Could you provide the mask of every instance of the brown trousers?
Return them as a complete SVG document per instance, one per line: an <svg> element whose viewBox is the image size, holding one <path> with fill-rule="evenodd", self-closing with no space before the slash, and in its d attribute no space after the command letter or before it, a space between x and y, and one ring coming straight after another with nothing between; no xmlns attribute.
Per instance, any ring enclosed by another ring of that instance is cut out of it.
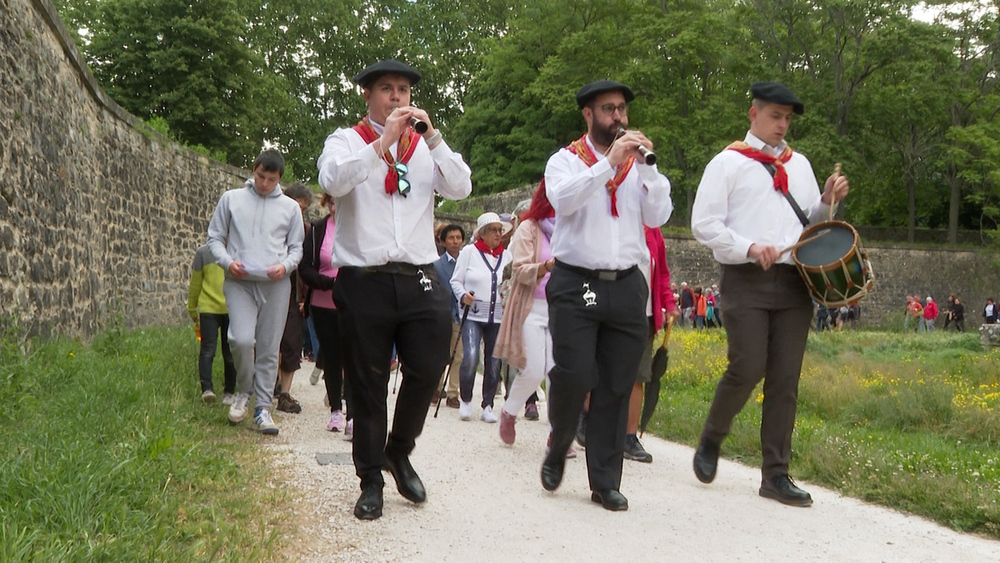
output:
<svg viewBox="0 0 1000 563"><path fill-rule="evenodd" d="M763 460L762 475L765 480L780 474L787 474L791 452L791 437L795 420L799 376L812 314L811 299L802 280L794 266L778 264L766 271L754 264L722 265L720 287L725 311L728 342L728 367L718 384L701 438L720 443L730 431L732 420L742 409L759 381L764 380L760 436Z"/></svg>

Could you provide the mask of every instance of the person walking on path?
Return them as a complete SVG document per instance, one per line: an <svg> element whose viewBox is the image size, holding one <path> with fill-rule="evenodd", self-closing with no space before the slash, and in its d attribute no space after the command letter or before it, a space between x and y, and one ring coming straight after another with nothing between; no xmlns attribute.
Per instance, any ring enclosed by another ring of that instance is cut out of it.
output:
<svg viewBox="0 0 1000 563"><path fill-rule="evenodd" d="M303 222L299 204L283 195L279 182L284 172L284 159L277 151L267 150L259 155L253 164L253 177L241 188L227 191L220 198L208 228L208 243L217 262L228 273L223 287L230 318L229 339L237 371L236 395L227 415L232 424L243 422L248 411L251 394L255 397L254 425L262 434L277 435L279 430L270 413L278 370L279 343L283 332L291 290L288 274L295 270L302 256Z"/></svg>
<svg viewBox="0 0 1000 563"><path fill-rule="evenodd" d="M499 433L502 441L509 445L515 442L517 417L553 366L551 335L549 329L549 317L545 291L554 263L551 252L551 237L555 224L555 213L545 194L544 185L539 185L528 209L521 217L511 241L513 271L510 291L495 350L497 357L506 359L510 365L520 370L511 387L507 398L501 410Z"/></svg>
<svg viewBox="0 0 1000 563"><path fill-rule="evenodd" d="M353 421L350 396L344 392L344 378L343 373L344 359L343 340L340 329L339 313L333 298L333 290L338 268L333 266L333 246L336 231L334 198L325 192L321 199L321 206L327 208L330 214L315 221L304 243L304 256L299 268L299 275L308 288L305 301L316 330L320 350L324 363L324 380L331 413L326 430L333 432L345 432L345 437L353 435ZM346 416L342 409L344 397L348 398Z"/></svg>
<svg viewBox="0 0 1000 563"><path fill-rule="evenodd" d="M235 396L236 370L228 339L229 317L223 290L225 271L216 262L209 247L206 243L197 249L192 263L187 305L188 313L198 329L200 337L200 348L198 366L203 402L212 404L216 399L213 383L212 370L217 342L221 340L221 346L224 370L224 392L222 400L223 405L231 405Z"/></svg>
<svg viewBox="0 0 1000 563"><path fill-rule="evenodd" d="M809 159L793 151L784 138L794 114L803 114L803 103L785 86L776 82L758 82L751 86L750 130L743 141L731 144L709 162L698 187L692 213L692 233L699 242L708 246L721 266L721 288L725 306L729 364L716 389L693 461L695 476L703 483L713 482L722 441L729 433L732 420L742 409L759 380L765 379L761 428L762 468L761 496L794 506L811 506L812 496L795 485L789 476L792 431L794 427L799 376L812 314L811 298L789 254L778 251L797 242L807 222L830 216L830 208L849 193L848 178L835 173L827 179L821 196ZM796 209L787 198L795 199Z"/></svg>
<svg viewBox="0 0 1000 563"><path fill-rule="evenodd" d="M628 510L628 501L620 490L629 398L647 342L648 328L645 318L647 286L639 269L650 261L643 225L658 227L668 220L673 209L668 179L646 162L639 149L652 152L653 144L639 131L618 132L628 124L628 103L636 98L631 89L619 82L603 80L584 85L575 95L587 127L587 133L549 158L544 175L546 194L556 213L551 245L555 265L546 286L555 367L550 371L549 414L553 429L551 447L541 466L542 488L554 492L562 481L567 451L573 441L586 395L590 392L586 456L592 501L609 510Z"/></svg>
<svg viewBox="0 0 1000 563"><path fill-rule="evenodd" d="M301 364L304 332L303 328L305 313L302 303L305 299L299 295L306 293L296 268L288 274L291 285L289 304L284 329L279 346L278 380L275 391L278 411L297 414L301 412L302 408L299 402L292 397L290 391L295 372L301 368ZM314 200L312 193L306 186L300 183L290 185L283 194L296 202L302 214L303 228L305 233L311 228L304 220L305 212Z"/></svg>
<svg viewBox="0 0 1000 563"><path fill-rule="evenodd" d="M459 408L459 368L463 360L463 347L456 347L456 343L461 337L461 313L458 301L453 292L449 290L450 311L452 322L452 332L450 348L456 351L450 367L440 374L442 379L438 384L437 389L444 385L445 371L448 374L446 397L446 406L453 408ZM449 285L454 271L457 258L464 245L465 239L465 232L461 226L456 224L448 224L441 229L437 239L445 250L434 264L439 280ZM437 402L441 398L436 390L431 402Z"/></svg>
<svg viewBox="0 0 1000 563"><path fill-rule="evenodd" d="M426 111L411 105L411 88L421 80L421 74L411 66L395 60L384 60L369 66L353 78L361 89L369 113L354 127L339 129L328 137L318 161L319 182L324 191L336 198L336 226L332 266L340 269L333 290L347 352L345 369L354 415L353 459L362 490L353 512L358 519L373 520L383 515L383 468L393 475L400 495L414 503L426 502L425 487L408 459L422 430L430 401L449 356L448 342L451 324L447 280L439 280L432 263L438 258L433 234L435 194L457 201L471 194L471 171L462 158L447 145ZM388 429L387 401L390 364L394 347L403 368L391 433ZM414 119L427 126L421 135L409 126Z"/></svg>
<svg viewBox="0 0 1000 563"><path fill-rule="evenodd" d="M461 333L464 353L460 374L460 400L459 417L463 420L471 420L473 413L472 403L474 382L480 357L480 345L483 344L483 377L480 420L494 424L498 420L492 409L499 382L499 362L493 354L503 315L500 291L504 268L511 262L511 253L502 246L501 238L511 230L511 224L500 220L496 213L489 212L481 215L472 234L473 243L462 249L458 256L450 283L455 297L469 312Z"/></svg>
<svg viewBox="0 0 1000 563"><path fill-rule="evenodd" d="M646 242L650 256L649 274L647 280L649 291L646 306L646 313L649 330L646 349L642 357L630 398L624 450L623 454L626 459L647 463L653 462L652 455L646 451L637 437L644 396L644 386L649 385L653 378L663 374L653 374L652 347L655 336L671 317L676 318L680 315L676 305L676 301L670 289L670 274L666 256L665 242L661 230L645 227Z"/></svg>

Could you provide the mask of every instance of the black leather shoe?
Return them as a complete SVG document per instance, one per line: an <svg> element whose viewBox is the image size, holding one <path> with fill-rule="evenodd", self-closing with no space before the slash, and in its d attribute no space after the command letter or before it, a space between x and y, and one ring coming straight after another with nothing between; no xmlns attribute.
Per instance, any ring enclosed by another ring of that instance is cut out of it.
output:
<svg viewBox="0 0 1000 563"><path fill-rule="evenodd" d="M601 504L606 509L612 511L624 511L628 509L628 500L619 491L612 489L601 491L593 491L591 499L593 502Z"/></svg>
<svg viewBox="0 0 1000 563"><path fill-rule="evenodd" d="M582 448L586 448L586 436L587 424L588 420L586 412L583 412L580 417L576 434L576 439L578 443Z"/></svg>
<svg viewBox="0 0 1000 563"><path fill-rule="evenodd" d="M810 494L796 486L788 475L783 474L771 477L762 481L758 494L762 497L769 498L790 506L803 507L807 507L812 505L813 501Z"/></svg>
<svg viewBox="0 0 1000 563"><path fill-rule="evenodd" d="M635 435L626 435L623 454L624 458L645 463L652 463L653 459L652 455L648 453Z"/></svg>
<svg viewBox="0 0 1000 563"><path fill-rule="evenodd" d="M377 519L382 515L383 501L383 486L372 485L363 489L361 494L354 508L354 514L358 519L367 520L373 520Z"/></svg>
<svg viewBox="0 0 1000 563"><path fill-rule="evenodd" d="M541 471L541 480L544 489L548 491L555 491L560 485L563 475L565 464L565 452L559 452L559 455L554 455L550 452L546 457L543 463Z"/></svg>
<svg viewBox="0 0 1000 563"><path fill-rule="evenodd" d="M426 493L422 482L410 463L407 456L401 456L391 455L386 453L386 468L392 475L396 482L398 492L405 498L415 503L423 503L426 499Z"/></svg>
<svg viewBox="0 0 1000 563"><path fill-rule="evenodd" d="M721 445L706 439L702 439L696 451L693 461L694 472L699 481L703 483L711 483L716 476L717 464Z"/></svg>

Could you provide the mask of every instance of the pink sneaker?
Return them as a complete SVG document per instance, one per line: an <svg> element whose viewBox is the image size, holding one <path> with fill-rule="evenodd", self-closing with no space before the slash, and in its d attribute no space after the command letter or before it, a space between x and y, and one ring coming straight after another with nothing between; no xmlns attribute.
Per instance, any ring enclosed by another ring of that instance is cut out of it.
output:
<svg viewBox="0 0 1000 563"><path fill-rule="evenodd" d="M566 459L572 459L577 457L577 451L571 446L567 449L566 455Z"/></svg>
<svg viewBox="0 0 1000 563"><path fill-rule="evenodd" d="M499 428L499 433L502 440L505 444L510 445L514 444L516 435L515 425L517 416L508 414L505 410L501 409L500 423Z"/></svg>
<svg viewBox="0 0 1000 563"><path fill-rule="evenodd" d="M327 430L333 432L340 432L344 430L345 424L344 416L340 410L332 412L330 420L327 427Z"/></svg>

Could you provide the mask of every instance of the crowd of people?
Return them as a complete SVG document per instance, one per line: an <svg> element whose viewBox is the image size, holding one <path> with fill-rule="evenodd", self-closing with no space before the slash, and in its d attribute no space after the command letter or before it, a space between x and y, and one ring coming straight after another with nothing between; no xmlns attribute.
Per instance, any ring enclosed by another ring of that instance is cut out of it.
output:
<svg viewBox="0 0 1000 563"><path fill-rule="evenodd" d="M267 149L254 161L252 179L221 197L193 262L188 311L200 328L202 345L198 361L203 401L215 402L211 370L217 342L222 341L228 421L239 425L250 413L254 428L269 436L280 432L270 411L301 412L289 389L306 344L317 363L309 382L323 378L331 415L326 429L351 439L360 492L353 514L364 521L381 517L386 470L402 496L414 503L426 502L426 490L409 460L431 405L443 401L462 420L494 424L501 444L515 444L518 417L537 421L539 394L545 395L550 428L539 475L544 490L556 491L577 443L584 448L592 501L611 511L628 510L621 488L623 459L652 462L637 436L641 410L662 373L653 360L653 335L672 324L699 329L723 327L723 299L730 363L716 390L693 461L694 475L704 483L713 482L723 439L757 383L764 378L761 496L794 506L808 506L813 500L788 477L799 372L812 314L808 293L784 248L798 239L803 227L796 217L819 219L848 194L847 178L835 172L820 189L808 160L783 140L793 114L802 114L802 103L782 83L764 82L752 84L748 134L722 151L708 166L694 202L692 231L722 265L719 283L693 287L672 283L661 229L673 211L669 180L646 160L654 145L639 130L627 129L632 90L620 81L599 80L582 86L574 95L587 132L547 160L543 181L530 201L509 214L483 212L469 236L459 224L434 224L434 198L461 199L472 193L471 169L445 141L426 111L411 104L411 91L422 75L406 63L385 59L354 76L368 109L355 126L337 129L326 140L317 162L325 216L308 224L303 217L314 196L302 185L280 186L285 164L279 152ZM402 378L390 427L386 393L394 364ZM481 358L482 388L474 388Z"/></svg>
<svg viewBox="0 0 1000 563"><path fill-rule="evenodd" d="M947 299L946 309L941 311L932 297L921 298L918 294L906 295L906 303L903 316L903 331L934 332L936 323L940 317L944 317L943 329L964 332L966 328L966 311L965 306L961 299L954 294L950 294ZM996 324L1000 319L1000 313L993 297L988 297L980 313L983 324Z"/></svg>

